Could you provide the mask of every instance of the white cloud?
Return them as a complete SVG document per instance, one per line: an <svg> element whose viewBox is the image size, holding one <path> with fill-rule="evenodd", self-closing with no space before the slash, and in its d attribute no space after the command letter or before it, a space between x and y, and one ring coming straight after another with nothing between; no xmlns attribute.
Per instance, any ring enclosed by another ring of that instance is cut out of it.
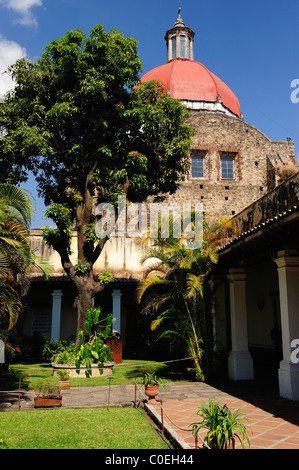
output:
<svg viewBox="0 0 299 470"><path fill-rule="evenodd" d="M26 26L37 26L37 21L33 14L31 10L33 7L37 7L42 6L42 0L0 0L0 5L2 5L6 8L13 10L19 15L19 18L15 20L15 22Z"/></svg>
<svg viewBox="0 0 299 470"><path fill-rule="evenodd" d="M14 82L8 73L5 73L10 65L14 64L17 60L21 58L26 56L26 50L17 43L16 42L7 40L0 35L0 97L7 93L10 90L14 88L15 84Z"/></svg>

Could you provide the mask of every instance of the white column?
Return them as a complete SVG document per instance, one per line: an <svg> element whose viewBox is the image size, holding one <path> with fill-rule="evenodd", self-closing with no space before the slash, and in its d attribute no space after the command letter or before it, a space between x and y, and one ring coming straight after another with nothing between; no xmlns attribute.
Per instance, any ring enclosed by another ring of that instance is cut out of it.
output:
<svg viewBox="0 0 299 470"><path fill-rule="evenodd" d="M190 43L190 60L194 60L194 55L193 44L193 40L191 40Z"/></svg>
<svg viewBox="0 0 299 470"><path fill-rule="evenodd" d="M279 380L280 396L293 400L299 400L299 363L296 361L292 361L292 348L291 344L293 340L299 339L299 257L297 251L279 251L278 257L275 261L277 265L279 286L282 336L283 359L280 363L279 373Z"/></svg>
<svg viewBox="0 0 299 470"><path fill-rule="evenodd" d="M172 38L170 37L168 37L167 44L167 62L169 62L172 58Z"/></svg>
<svg viewBox="0 0 299 470"><path fill-rule="evenodd" d="M61 313L61 309L62 291L60 290L54 290L52 294L52 315L51 336L51 341L59 341L60 339L60 335Z"/></svg>
<svg viewBox="0 0 299 470"><path fill-rule="evenodd" d="M117 289L114 289L112 294L113 300L113 323L112 330L113 328L113 333L117 333L121 334L121 294L122 296L121 290Z"/></svg>
<svg viewBox="0 0 299 470"><path fill-rule="evenodd" d="M229 281L230 299L231 331L232 350L231 350L228 361L229 378L233 380L250 380L254 378L253 361L248 350L247 316L246 295L246 272L242 269L230 269L228 277Z"/></svg>

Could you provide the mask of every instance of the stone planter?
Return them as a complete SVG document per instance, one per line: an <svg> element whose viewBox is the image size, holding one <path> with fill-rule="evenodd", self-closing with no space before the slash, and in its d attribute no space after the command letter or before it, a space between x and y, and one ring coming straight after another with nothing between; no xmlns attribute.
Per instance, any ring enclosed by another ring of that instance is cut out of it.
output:
<svg viewBox="0 0 299 470"><path fill-rule="evenodd" d="M69 377L72 378L86 378L87 376L86 371L86 367L81 365L79 374L76 371L76 366L73 364L56 364L52 363L53 371L53 376L58 376L57 373L58 371L65 370L69 372ZM103 371L103 373L101 374L97 364L92 364L92 373L91 377L100 377L104 376L111 375L113 374L113 370L114 362L112 363L108 363L104 364Z"/></svg>
<svg viewBox="0 0 299 470"><path fill-rule="evenodd" d="M56 407L60 407L62 404L62 396L48 396L50 397L42 396L38 396L34 398L34 404L35 408L41 408Z"/></svg>

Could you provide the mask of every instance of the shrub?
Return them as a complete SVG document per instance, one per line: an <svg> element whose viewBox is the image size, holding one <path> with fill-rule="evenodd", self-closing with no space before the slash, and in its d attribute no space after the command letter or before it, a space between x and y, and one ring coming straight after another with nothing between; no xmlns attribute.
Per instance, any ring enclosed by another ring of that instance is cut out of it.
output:
<svg viewBox="0 0 299 470"><path fill-rule="evenodd" d="M49 381L45 380L41 381L37 384L37 388L39 396L49 397L52 396L52 397L61 395L60 394L60 391L59 386L56 385Z"/></svg>

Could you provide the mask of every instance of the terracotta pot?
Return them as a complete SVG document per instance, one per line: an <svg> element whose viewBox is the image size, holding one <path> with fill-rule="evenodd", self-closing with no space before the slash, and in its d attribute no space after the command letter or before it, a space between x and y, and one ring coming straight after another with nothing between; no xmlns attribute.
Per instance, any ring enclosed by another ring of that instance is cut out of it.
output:
<svg viewBox="0 0 299 470"><path fill-rule="evenodd" d="M70 389L70 380L63 380L59 381L59 386L60 390Z"/></svg>
<svg viewBox="0 0 299 470"><path fill-rule="evenodd" d="M34 398L35 408L58 407L60 407L62 404L62 396L48 397L38 396Z"/></svg>
<svg viewBox="0 0 299 470"><path fill-rule="evenodd" d="M222 441L220 448L221 449L235 449L235 439L230 439L228 443L226 445L224 441ZM210 448L213 449L218 449L217 442L212 439L210 444Z"/></svg>
<svg viewBox="0 0 299 470"><path fill-rule="evenodd" d="M145 393L149 398L149 402L155 403L156 401L155 397L158 395L159 391L159 385L152 385L150 386L145 386Z"/></svg>

